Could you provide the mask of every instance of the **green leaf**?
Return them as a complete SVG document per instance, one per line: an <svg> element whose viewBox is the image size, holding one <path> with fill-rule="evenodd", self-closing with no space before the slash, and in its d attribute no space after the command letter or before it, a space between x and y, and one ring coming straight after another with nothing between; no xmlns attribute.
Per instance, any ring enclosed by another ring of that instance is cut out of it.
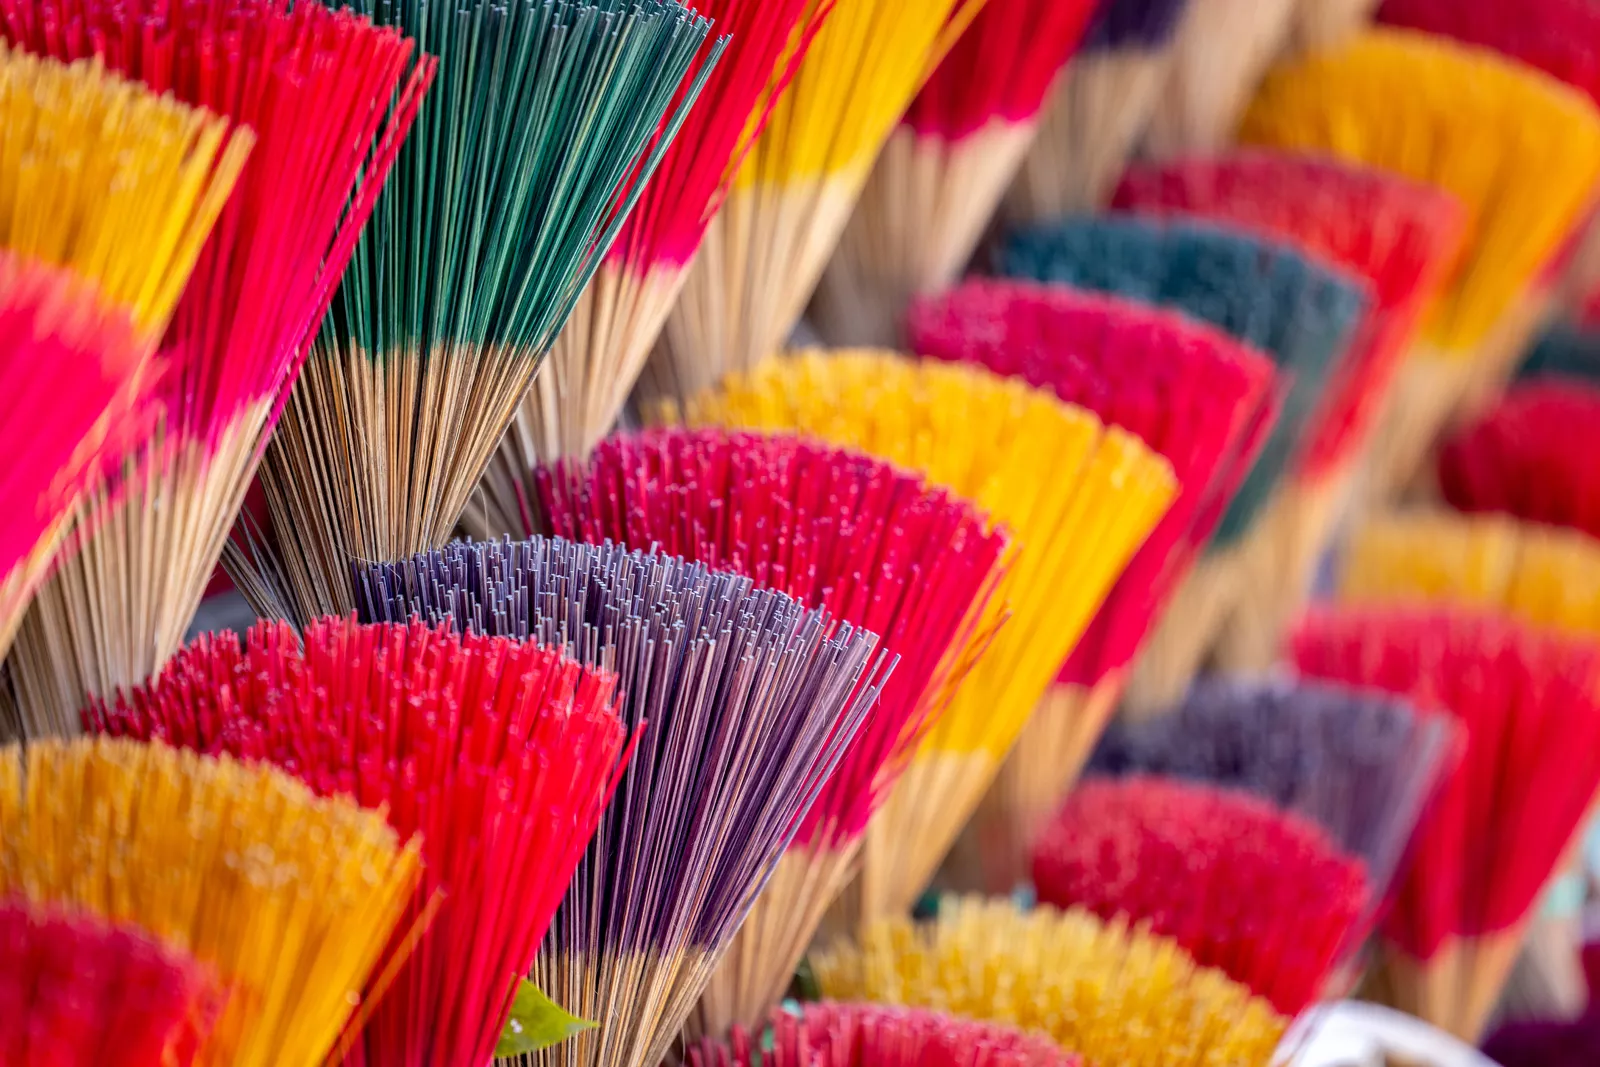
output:
<svg viewBox="0 0 1600 1067"><path fill-rule="evenodd" d="M538 1051L558 1044L586 1030L593 1029L596 1024L572 1015L553 1002L532 981L520 980L514 999L509 1019L495 1049L495 1057L509 1057Z"/></svg>

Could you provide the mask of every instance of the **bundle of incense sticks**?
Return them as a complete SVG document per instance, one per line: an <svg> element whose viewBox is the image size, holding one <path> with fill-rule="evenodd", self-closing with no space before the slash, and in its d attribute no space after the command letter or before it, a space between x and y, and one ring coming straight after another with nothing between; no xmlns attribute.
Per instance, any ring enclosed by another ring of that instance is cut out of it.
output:
<svg viewBox="0 0 1600 1067"><path fill-rule="evenodd" d="M423 624L367 626L331 619L311 624L301 638L286 623L260 622L243 645L233 634L205 636L178 653L152 685L91 706L84 715L92 730L273 763L298 776L320 795L346 794L385 811L397 834L421 837L425 872L412 894L402 934L419 921L428 926L359 1033L358 1063L479 1067L491 1058L507 1018L518 979L527 969L615 784L625 731L610 707L616 676L586 669L554 649L481 636L460 637Z"/></svg>
<svg viewBox="0 0 1600 1067"><path fill-rule="evenodd" d="M1192 0L1177 28L1170 70L1160 93L1161 105L1154 110L1140 146L1143 156L1158 159L1220 152L1232 143L1239 116L1244 112L1264 74L1287 43L1296 12L1303 0Z"/></svg>
<svg viewBox="0 0 1600 1067"><path fill-rule="evenodd" d="M852 875L868 819L890 790L994 631L988 601L1002 574L1008 542L973 505L927 483L923 477L863 454L808 443L798 437L703 431L659 431L604 441L587 464L546 468L537 475L542 525L560 535L588 542L614 541L637 548L656 547L714 567L731 569L878 635L899 665L738 933L688 1024L693 1035L724 1036L734 1024L756 1029L780 1000L825 911Z"/></svg>
<svg viewBox="0 0 1600 1067"><path fill-rule="evenodd" d="M1010 617L958 689L946 714L929 730L911 765L871 823L863 851L862 874L835 916L842 925L909 910L978 804L1039 700L1119 576L1175 497L1177 483L1170 465L1127 432L1027 384L969 365L907 359L884 352L847 351L830 354L807 352L769 361L747 375L730 375L720 391L701 395L689 407L690 423L804 432L924 473L932 483L968 498L1014 535L1019 550L989 609L986 627L1002 611Z"/></svg>
<svg viewBox="0 0 1600 1067"><path fill-rule="evenodd" d="M1429 0L1387 0L1379 10L1380 21L1487 47L1549 74L1595 100L1600 100L1600 67L1596 63L1595 42L1600 31L1600 9L1585 0L1543 0L1514 4L1501 0L1465 5ZM1600 280L1600 231L1593 223L1592 212L1582 217L1566 246L1536 282L1564 302L1582 301Z"/></svg>
<svg viewBox="0 0 1600 1067"><path fill-rule="evenodd" d="M1125 176L1115 195L1116 206L1139 211L1194 214L1278 235L1352 272L1367 283L1374 301L1343 363L1332 374L1325 394L1310 414L1301 450L1271 508L1256 527L1246 556L1254 571L1245 581L1216 653L1222 667L1233 670L1261 670L1272 664L1285 630L1308 598L1318 565L1343 514L1377 411L1391 384L1396 366L1418 329L1422 310L1435 299L1462 239L1463 215L1459 202L1442 189L1320 157L1248 151L1218 160L1183 160L1164 167L1135 167Z"/></svg>
<svg viewBox="0 0 1600 1067"><path fill-rule="evenodd" d="M985 0L835 0L793 79L774 107L766 130L744 157L721 210L711 222L686 283L639 382L641 399L686 399L716 384L725 372L747 370L780 348L801 316L882 147L909 102L979 10Z"/></svg>
<svg viewBox="0 0 1600 1067"><path fill-rule="evenodd" d="M1002 214L1012 222L1042 221L1103 206L1158 101L1169 71L1174 31L1189 0L1102 0L1079 48L1056 79L1044 107L1037 132L1003 201Z"/></svg>
<svg viewBox="0 0 1600 1067"><path fill-rule="evenodd" d="M262 472L272 538L229 553L228 567L259 613L297 621L350 612L349 560L391 559L437 546L449 538L546 354L712 71L725 41L706 47L711 25L676 0L516 0L508 10L490 0L471 0L465 8L405 0L375 5L376 16L428 41L440 56L439 88L423 107L418 134L400 150L397 182L380 197L268 448Z"/></svg>
<svg viewBox="0 0 1600 1067"><path fill-rule="evenodd" d="M1180 704L1149 720L1113 722L1091 760L1089 774L1110 776L1161 775L1249 793L1319 825L1344 853L1362 859L1378 902L1389 888L1441 775L1452 769L1461 737L1448 715L1418 708L1385 693L1278 678L1270 681L1208 680L1195 684Z"/></svg>
<svg viewBox="0 0 1600 1067"><path fill-rule="evenodd" d="M867 930L859 944L843 943L812 954L812 969L824 996L938 1008L962 1016L1040 1030L1093 1067L1130 1063L1160 1067L1266 1067L1288 1022L1264 1000L1216 970L1198 965L1174 942L1119 920L1104 922L1082 909L1021 911L1008 901L945 898L935 921L918 927L903 919L882 920Z"/></svg>
<svg viewBox="0 0 1600 1067"><path fill-rule="evenodd" d="M1425 315L1422 335L1404 360L1372 441L1364 491L1368 500L1382 500L1397 494L1419 470L1435 437L1468 398L1502 380L1542 315L1538 300L1526 299L1530 286L1586 209L1600 166L1600 115L1591 101L1540 72L1490 53L1431 36L1398 30L1368 31L1344 45L1298 59L1273 71L1242 122L1241 139L1248 143L1330 154L1443 187L1458 197L1466 211L1468 240L1441 295Z"/></svg>
<svg viewBox="0 0 1600 1067"><path fill-rule="evenodd" d="M33 721L63 732L76 730L76 712L90 695L141 682L177 650L214 568L284 392L296 368L432 73L432 60L415 56L413 41L343 10L269 0L133 0L128 4L70 0L0 0L0 35L25 49L66 58L97 55L109 69L249 126L257 140L186 288L162 344L163 376L156 388L159 421L152 439L123 465L116 491L90 493L75 511L73 537L82 542L39 593L22 626L9 665L19 701Z"/></svg>
<svg viewBox="0 0 1600 1067"><path fill-rule="evenodd" d="M755 588L752 580L660 554L537 538L525 542L459 543L402 562L357 566L354 580L363 612L370 616L448 618L469 629L562 645L619 673L622 720L637 732L636 752L564 899L531 971L536 985L567 1010L601 1025L561 1046L519 1057L524 1067L552 1064L657 1067L674 1042L745 916L870 711L888 668L872 634L776 591Z"/></svg>
<svg viewBox="0 0 1600 1067"><path fill-rule="evenodd" d="M1129 684L1129 701L1144 710L1174 702L1208 655L1249 577L1250 535L1297 455L1324 390L1359 334L1367 301L1365 284L1356 276L1290 244L1233 226L1117 214L1093 218L1084 217L1018 230L1003 244L999 265L1005 274L1114 293L1179 310L1216 326L1272 357L1287 385L1281 411L1256 460L1217 524L1206 556L1175 593L1162 622L1152 634Z"/></svg>
<svg viewBox="0 0 1600 1067"><path fill-rule="evenodd" d="M1125 570L1021 735L976 821L969 827L958 866L980 870L990 888L1005 890L1025 878L1033 829L1054 811L1120 698L1124 676L1150 625L1206 540L1270 426L1276 398L1271 360L1225 335L1168 312L1064 288L973 279L945 296L914 304L907 325L915 350L931 358L977 364L995 373L1019 378L1138 436L1172 465L1180 489L1175 501Z"/></svg>
<svg viewBox="0 0 1600 1067"><path fill-rule="evenodd" d="M1355 35L1369 23L1381 0L1298 0L1291 18L1289 41L1290 48L1297 51L1310 51L1332 47Z"/></svg>
<svg viewBox="0 0 1600 1067"><path fill-rule="evenodd" d="M1463 516L1451 513L1422 511L1376 516L1355 528L1341 554L1339 599L1354 604L1446 602L1497 610L1538 625L1600 637L1600 543L1587 533L1518 520L1504 515Z"/></svg>
<svg viewBox="0 0 1600 1067"><path fill-rule="evenodd" d="M1394 909L1383 928L1388 995L1396 1005L1469 1042L1476 1042L1520 946L1523 930L1546 882L1567 853L1600 785L1600 645L1463 609L1319 611L1310 615L1292 639L1292 658L1303 675L1385 690L1442 707L1459 721L1466 737L1463 759L1441 789L1418 840Z"/></svg>
<svg viewBox="0 0 1600 1067"><path fill-rule="evenodd" d="M1114 779L1091 778L1077 787L1041 833L1035 847L1033 879L1040 901L1059 908L1081 906L1107 920L1119 916L1174 940L1202 966L1216 967L1291 1018L1315 1002L1332 973L1363 942L1379 891L1360 858L1344 852L1321 826L1253 794L1196 782L1138 775Z"/></svg>
<svg viewBox="0 0 1600 1067"><path fill-rule="evenodd" d="M18 1067L190 1067L214 1022L221 995L211 974L187 955L167 947L134 928L10 902L0 904L0 1061Z"/></svg>
<svg viewBox="0 0 1600 1067"><path fill-rule="evenodd" d="M911 297L943 290L960 275L1037 132L1041 110L1058 72L1075 49L1099 0L989 0L914 100L883 147L811 302L807 320L833 345L900 345L903 317Z"/></svg>
<svg viewBox="0 0 1600 1067"><path fill-rule="evenodd" d="M1502 511L1535 522L1578 529L1591 537L1600 537L1600 496L1595 491L1599 471L1582 445L1600 413L1600 386L1583 382L1556 380L1519 385L1472 424L1463 427L1441 447L1438 468L1439 486L1446 501L1462 511Z"/></svg>
<svg viewBox="0 0 1600 1067"><path fill-rule="evenodd" d="M0 535L0 658L8 650L27 604L42 581L69 528L72 507L148 430L153 352L203 243L254 140L248 130L231 128L226 120L163 98L86 63L68 66L17 51L0 41L0 277L0 388L9 399L0 421L0 447L10 459L0 485L0 498L10 502Z"/></svg>
<svg viewBox="0 0 1600 1067"><path fill-rule="evenodd" d="M527 472L542 461L586 456L615 423L677 296L710 218L717 212L740 163L763 128L830 8L814 0L701 0L694 9L734 42L705 78L699 102L690 111L551 349L485 477L482 507L470 507L463 518L475 536L495 536L517 529L512 520L525 502ZM689 76L690 83L715 59L722 43L706 40Z"/></svg>
<svg viewBox="0 0 1600 1067"><path fill-rule="evenodd" d="M725 1041L704 1040L687 1048L682 1059L689 1067L1081 1067L1081 1061L1042 1036L1023 1033L1005 1026L949 1016L930 1011L877 1005L822 1002L806 1005L798 1016L785 1011L772 1011L766 1032L750 1034L739 1028Z"/></svg>
<svg viewBox="0 0 1600 1067"><path fill-rule="evenodd" d="M1600 380L1600 333L1590 320L1576 322L1558 321L1551 324L1524 356L1517 370L1516 381L1549 377L1574 378L1594 383Z"/></svg>
<svg viewBox="0 0 1600 1067"><path fill-rule="evenodd" d="M42 741L0 749L0 896L21 896L33 904L136 926L211 969L227 995L220 1016L194 1062L201 1065L316 1067L328 1056L375 966L421 872L418 844L401 845L380 814L360 810L347 799L320 799L280 770L128 740Z"/></svg>

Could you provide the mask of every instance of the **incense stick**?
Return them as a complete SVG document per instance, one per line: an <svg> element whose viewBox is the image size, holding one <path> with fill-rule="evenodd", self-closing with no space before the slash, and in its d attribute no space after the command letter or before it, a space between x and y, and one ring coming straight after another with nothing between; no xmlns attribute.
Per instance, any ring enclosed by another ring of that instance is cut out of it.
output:
<svg viewBox="0 0 1600 1067"><path fill-rule="evenodd" d="M987 788L1050 680L1145 537L1155 527L1177 490L1171 467L1125 431L1037 389L975 367L932 361L915 362L886 352L848 351L827 355L812 351L769 361L750 374L729 376L720 392L703 394L688 408L689 423L805 432L828 442L857 448L925 474L932 483L964 496L1012 531L1020 550L989 612L992 621L1005 609L1011 616L958 690L946 715L930 730L914 761L868 829L861 878L837 909L836 926L906 911L915 901Z"/></svg>
<svg viewBox="0 0 1600 1067"><path fill-rule="evenodd" d="M765 125L830 9L818 0L703 0L695 6L732 45L712 69L696 102L554 343L483 481L484 503L465 512L466 526L476 536L496 536L517 530L513 523L527 472L539 463L587 456L615 422L678 295L705 230L726 195L734 173ZM723 45L708 38L694 64L709 68Z"/></svg>
<svg viewBox="0 0 1600 1067"><path fill-rule="evenodd" d="M1169 312L1060 287L974 279L941 297L914 303L908 325L915 349L931 358L969 363L1021 379L1136 435L1171 464L1179 485L1178 497L1129 564L1028 724L964 840L966 857L946 866L963 881L978 873L987 887L1002 892L1026 877L1031 835L1069 787L1121 695L1122 680L1150 625L1210 534L1224 504L1248 469L1275 408L1271 360L1224 335Z"/></svg>
<svg viewBox="0 0 1600 1067"><path fill-rule="evenodd" d="M1346 511L1378 411L1386 397L1398 363L1419 327L1422 310L1436 298L1463 235L1461 204L1443 190L1320 157L1252 151L1214 161L1183 160L1164 167L1136 167L1125 176L1114 197L1117 206L1149 213L1185 213L1228 222L1285 238L1366 280L1374 303L1342 364L1333 371L1322 399L1310 413L1302 445L1271 508L1256 525L1244 555L1251 569L1216 650L1218 665L1228 671L1260 671L1272 665L1286 629L1310 596L1318 565Z"/></svg>
<svg viewBox="0 0 1600 1067"><path fill-rule="evenodd" d="M325 796L353 795L366 807L382 807L397 834L420 837L425 868L391 952L400 969L384 977L389 988L360 1030L356 1052L367 1062L479 1067L490 1058L506 1022L517 980L526 971L617 780L625 732L610 708L616 677L584 669L555 649L478 636L462 637L418 623L376 626L330 619L311 624L302 637L284 623L260 622L242 643L233 635L207 635L177 654L155 683L85 709L91 730L277 764ZM406 958L410 927L426 920L427 928Z"/></svg>
<svg viewBox="0 0 1600 1067"><path fill-rule="evenodd" d="M1026 1035L1005 1026L956 1018L931 1011L862 1004L819 1003L807 1005L799 1015L774 1010L766 1034L736 1030L726 1042L703 1041L688 1047L682 1061L692 1067L1081 1067L1080 1061L1041 1036Z"/></svg>
<svg viewBox="0 0 1600 1067"><path fill-rule="evenodd" d="M1214 969L1197 966L1175 943L1119 921L1105 923L1079 908L1063 912L1045 906L1026 914L1007 901L947 897L935 921L916 927L904 919L886 920L867 930L860 944L841 944L812 955L813 970L824 996L940 1008L968 1018L1000 1021L1050 1034L1061 1047L1080 1054L1088 1064L1140 1063L1156 1067L1265 1067L1288 1021L1274 1012L1268 1003Z"/></svg>
<svg viewBox="0 0 1600 1067"><path fill-rule="evenodd" d="M380 198L266 456L262 477L279 552L269 565L254 565L244 550L230 554L230 567L249 575L243 587L260 609L287 608L292 622L350 612L349 560L395 558L442 544L449 537L549 347L668 147L720 54L720 42L696 65L711 25L674 0L518 0L507 8L476 0L459 16L454 7L407 0L378 14L424 39L441 55L440 83L398 159L396 184ZM288 588L266 590L278 572L288 578Z"/></svg>
<svg viewBox="0 0 1600 1067"><path fill-rule="evenodd" d="M1293 638L1292 659L1304 675L1377 688L1442 707L1459 721L1467 739L1462 761L1437 798L1384 932L1388 981L1397 1005L1470 1042L1476 1042L1520 947L1523 930L1548 878L1560 865L1600 786L1600 644L1556 635L1511 620L1460 609L1393 609L1312 612Z"/></svg>
<svg viewBox="0 0 1600 1067"><path fill-rule="evenodd" d="M1170 70L1174 33L1190 0L1103 0L1092 20L1080 48L1057 77L1040 120L1039 129L1004 200L1002 215L1012 223L1041 222L1103 207L1156 106Z"/></svg>
<svg viewBox="0 0 1600 1067"><path fill-rule="evenodd" d="M1404 30L1366 32L1344 45L1282 65L1269 76L1240 127L1243 142L1301 151L1321 151L1444 187L1459 198L1467 211L1469 239L1440 297L1425 315L1422 336L1404 363L1374 436L1365 500L1391 499L1413 478L1437 433L1469 398L1503 380L1541 313L1536 303L1522 299L1535 275L1550 260L1587 205L1600 165L1600 115L1589 100L1545 75L1480 49Z"/></svg>
<svg viewBox="0 0 1600 1067"><path fill-rule="evenodd" d="M21 706L53 732L76 732L78 710L89 696L143 681L177 650L215 566L279 404L391 163L434 68L431 59L414 57L414 42L345 11L309 4L289 8L275 0L135 0L128 4L58 0L0 0L0 35L34 51L70 58L97 54L112 69L192 104L204 104L251 128L257 141L172 318L160 352L166 371L156 391L160 420L150 441L124 464L115 490L89 494L75 511L71 557L39 592L8 664Z"/></svg>
<svg viewBox="0 0 1600 1067"><path fill-rule="evenodd" d="M72 742L44 741L0 750L0 894L120 923L132 923L213 969L231 993L197 1063L222 1067L312 1067L324 1063L421 872L417 843L402 846L379 814L361 811L346 800L322 800L280 771L127 740L81 739Z"/></svg>
<svg viewBox="0 0 1600 1067"><path fill-rule="evenodd" d="M903 340L902 319L911 297L943 290L961 273L1033 139L1048 90L1080 39L1098 0L989 0L916 96L883 147L812 298L807 319L830 345L898 347Z"/></svg>
<svg viewBox="0 0 1600 1067"><path fill-rule="evenodd" d="M533 981L565 1009L602 1025L550 1050L527 1054L520 1063L656 1067L673 1044L723 952L862 723L886 678L885 657L873 655L877 637L744 578L664 555L536 538L531 541L452 545L405 561L356 568L358 598L368 616L450 618L470 630L563 644L586 661L617 670L624 700L618 714L638 733L636 753L560 907L531 972Z"/></svg>
<svg viewBox="0 0 1600 1067"><path fill-rule="evenodd" d="M824 913L852 874L865 826L994 634L990 598L1003 573L1010 542L972 505L928 484L921 476L862 454L811 444L799 438L712 431L660 431L606 440L586 465L567 464L537 472L542 525L566 536L594 543L610 540L640 548L655 546L710 566L731 569L877 634L899 662L871 713L805 820L689 1020L690 1035L723 1036L735 1024L758 1028L786 988Z"/></svg>
<svg viewBox="0 0 1600 1067"><path fill-rule="evenodd" d="M637 388L641 400L686 399L716 384L726 372L747 370L779 349L802 314L882 146L912 98L982 6L984 0L836 0L788 88L775 104L767 129L743 159L721 210L706 230L704 242Z"/></svg>
<svg viewBox="0 0 1600 1067"><path fill-rule="evenodd" d="M50 1064L54 1067L190 1067L214 1020L220 996L213 976L186 954L175 951L131 927L106 924L84 916L71 916L14 903L0 904L0 1057L8 1064Z"/></svg>

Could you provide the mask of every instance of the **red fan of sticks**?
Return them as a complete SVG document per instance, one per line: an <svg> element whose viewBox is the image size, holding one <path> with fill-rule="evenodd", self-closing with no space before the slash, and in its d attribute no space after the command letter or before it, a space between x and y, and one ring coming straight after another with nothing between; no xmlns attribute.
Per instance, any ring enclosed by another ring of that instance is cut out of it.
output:
<svg viewBox="0 0 1600 1067"><path fill-rule="evenodd" d="M1301 477L1317 478L1340 468L1362 444L1400 359L1419 324L1419 317L1444 281L1462 239L1465 221L1461 204L1442 189L1405 180L1386 172L1351 166L1327 158L1249 151L1218 160L1185 160L1162 166L1144 165L1129 169L1115 195L1115 207L1147 213L1189 214L1226 222L1288 240L1370 281L1374 300L1361 332L1330 383L1305 438L1298 462Z"/></svg>
<svg viewBox="0 0 1600 1067"><path fill-rule="evenodd" d="M1600 389L1576 380L1545 378L1515 387L1492 409L1448 439L1441 449L1438 465L1439 483L1445 499L1456 509L1471 512L1505 512L1526 520L1573 528L1600 538L1600 464L1594 457L1594 432L1600 424Z"/></svg>
<svg viewBox="0 0 1600 1067"><path fill-rule="evenodd" d="M1310 614L1292 641L1292 655L1302 674L1404 695L1419 705L1445 708L1461 722L1466 736L1464 759L1444 785L1413 849L1413 862L1384 931L1398 955L1390 969L1400 1005L1469 1040L1476 1040L1520 944L1521 927L1584 818L1600 784L1600 645L1543 632L1509 619L1465 612L1345 611Z"/></svg>
<svg viewBox="0 0 1600 1067"><path fill-rule="evenodd" d="M140 409L149 346L141 341L130 318L104 305L93 286L67 271L0 252L0 394L7 398L0 419L0 447L7 459L0 473L0 499L8 502L0 526L0 656L8 648L11 630L56 547L70 506L112 459L120 456L146 429Z"/></svg>
<svg viewBox="0 0 1600 1067"><path fill-rule="evenodd" d="M1171 463L1182 487L1176 501L1132 561L1062 671L1061 682L1089 686L1126 667L1138 649L1153 618L1213 530L1271 426L1276 411L1275 372L1270 359L1218 331L1169 312L1067 288L991 280L970 280L948 294L915 302L907 321L913 351L938 359L975 363L1001 375L1018 377L1135 434Z"/></svg>
<svg viewBox="0 0 1600 1067"><path fill-rule="evenodd" d="M1333 969L1363 938L1362 919L1370 910L1372 891L1363 862L1342 852L1319 826L1249 794L1163 778L1135 777L1116 780L1091 779L1076 789L1036 844L1033 873L1040 901L1064 909L1078 904L1107 919L1121 914L1175 940L1201 964L1219 968L1291 1017L1316 1000Z"/></svg>
<svg viewBox="0 0 1600 1067"><path fill-rule="evenodd" d="M0 904L0 1062L9 1067L189 1067L214 1021L219 998L211 975L192 959L130 928L107 925L97 920L52 913L17 904Z"/></svg>
<svg viewBox="0 0 1600 1067"><path fill-rule="evenodd" d="M558 535L595 544L608 539L641 550L653 546L719 570L731 570L881 636L882 646L900 659L880 698L803 823L795 844L836 848L856 839L980 647L979 619L997 580L1008 542L973 505L879 459L793 437L707 431L660 431L605 440L586 465L566 463L541 469L535 478L545 523Z"/></svg>
<svg viewBox="0 0 1600 1067"><path fill-rule="evenodd" d="M386 805L390 822L402 836L421 833L426 867L402 932L438 910L351 1049L351 1062L414 1067L480 1067L489 1060L508 1015L516 982L529 966L620 773L626 731L610 707L616 680L610 673L588 670L555 649L482 636L460 636L422 624L365 626L329 618L307 627L303 641L286 623L259 623L242 646L233 635L203 637L178 654L152 685L95 704L85 712L86 727L99 731L274 762L326 795L347 794L366 807Z"/></svg>
<svg viewBox="0 0 1600 1067"><path fill-rule="evenodd" d="M1042 1036L1025 1035L1004 1027L921 1010L863 1004L822 1003L808 1004L799 1018L783 1011L772 1012L770 1045L738 1027L726 1042L704 1041L689 1048L684 1059L690 1067L1079 1067L1081 1061Z"/></svg>

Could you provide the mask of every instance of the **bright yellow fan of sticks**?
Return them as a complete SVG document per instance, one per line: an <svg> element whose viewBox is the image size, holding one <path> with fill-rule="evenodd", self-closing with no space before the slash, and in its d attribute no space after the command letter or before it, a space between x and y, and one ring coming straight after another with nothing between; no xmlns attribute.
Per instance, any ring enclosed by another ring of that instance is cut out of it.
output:
<svg viewBox="0 0 1600 1067"><path fill-rule="evenodd" d="M750 375L731 375L718 392L703 394L688 407L690 424L801 432L923 472L931 481L969 499L1012 532L1020 549L989 611L1011 615L957 694L952 708L930 732L925 747L1004 754L1120 572L1169 505L1176 486L1169 465L1128 432L1103 425L1094 414L1027 385L969 365L907 359L889 352L856 350L831 353L812 351L766 361Z"/></svg>
<svg viewBox="0 0 1600 1067"><path fill-rule="evenodd" d="M868 928L860 945L846 943L811 956L812 970L824 996L838 1000L863 1000L928 1008L1047 1033L1066 1050L1080 1053L1087 1067L1256 1067L1268 1064L1288 1022L1267 1003L1217 970L1198 966L1176 943L1117 921L1107 923L1078 908L1063 912L1045 906L1025 913L1007 900L953 899L943 900L937 920L917 927L902 918L880 922Z"/></svg>
<svg viewBox="0 0 1600 1067"><path fill-rule="evenodd" d="M1462 200L1469 214L1469 246L1427 322L1424 339L1447 352L1468 352L1487 336L1580 220L1600 172L1600 113L1587 97L1541 72L1489 51L1406 30L1368 31L1339 47L1299 57L1272 70L1242 123L1241 141L1290 150L1325 152L1444 187Z"/></svg>
<svg viewBox="0 0 1600 1067"><path fill-rule="evenodd" d="M1176 485L1170 466L1135 437L1048 393L970 365L911 360L890 352L859 350L834 353L808 352L766 361L750 374L729 375L720 391L703 394L689 404L690 423L806 433L923 472L931 481L973 501L1014 536L1014 555L981 624L985 633L1009 615L990 645L955 690L945 714L932 726L909 767L869 825L859 878L834 921L852 927L874 916L902 913L913 904L981 798L1040 698L1128 561L1170 504Z"/></svg>
<svg viewBox="0 0 1600 1067"><path fill-rule="evenodd" d="M1351 538L1345 551L1339 596L1348 602L1447 602L1503 611L1535 625L1600 636L1600 542L1578 531L1532 523L1505 516L1429 512L1376 517L1363 524Z"/></svg>
<svg viewBox="0 0 1600 1067"><path fill-rule="evenodd" d="M202 109L190 107L106 72L98 62L82 61L69 65L27 55L0 42L0 247L43 262L69 268L98 285L106 302L129 311L139 329L157 335L164 329L211 228L226 201L254 143L252 133Z"/></svg>
<svg viewBox="0 0 1600 1067"><path fill-rule="evenodd" d="M401 846L381 813L364 811L345 800L323 799L280 770L129 741L97 738L0 748L0 896L20 894L33 903L77 910L140 927L215 968L229 993L223 1014L197 1062L216 1067L319 1067L338 1037L407 903L421 867L417 843Z"/></svg>

